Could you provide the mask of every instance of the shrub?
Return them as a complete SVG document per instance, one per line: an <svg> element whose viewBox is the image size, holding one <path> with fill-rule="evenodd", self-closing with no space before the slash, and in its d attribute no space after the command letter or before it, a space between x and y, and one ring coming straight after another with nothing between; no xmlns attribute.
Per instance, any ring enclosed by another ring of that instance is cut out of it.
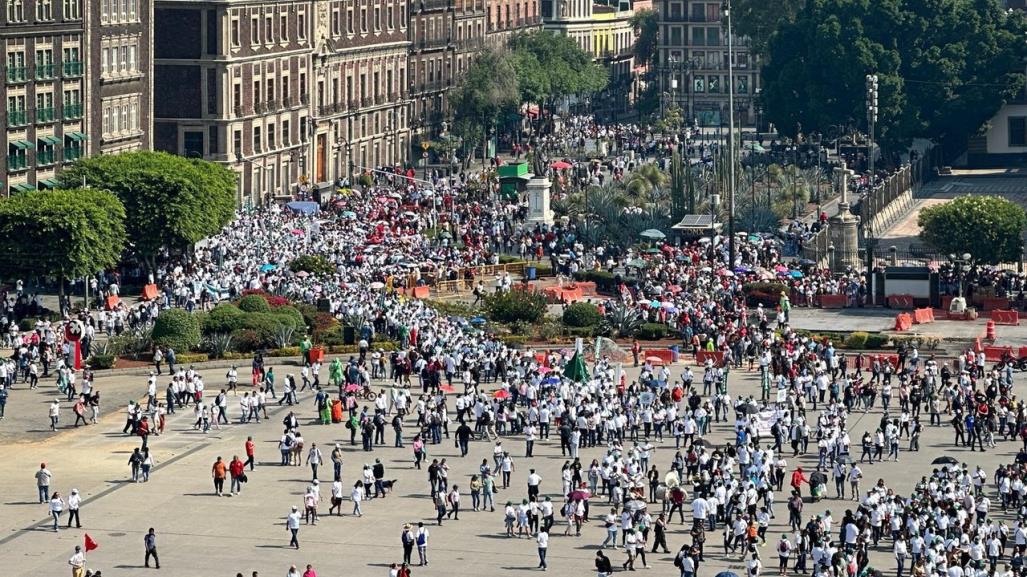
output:
<svg viewBox="0 0 1027 577"><path fill-rule="evenodd" d="M88 364L93 370L110 369L115 367L117 359L118 358L111 354L94 354L89 359Z"/></svg>
<svg viewBox="0 0 1027 577"><path fill-rule="evenodd" d="M571 337L592 338L595 334L597 327L593 326L585 326L583 327L572 327L568 328L568 332Z"/></svg>
<svg viewBox="0 0 1027 577"><path fill-rule="evenodd" d="M207 353L188 353L177 355L177 362L184 365L189 364L193 364L206 362L210 359Z"/></svg>
<svg viewBox="0 0 1027 577"><path fill-rule="evenodd" d="M304 255L292 260L289 264L289 269L294 272L299 272L303 271L311 274L320 275L328 275L334 273L336 269L335 265L327 258L322 255Z"/></svg>
<svg viewBox="0 0 1027 577"><path fill-rule="evenodd" d="M204 345L204 349L214 358L225 358L225 355L231 350L233 342L233 336L229 333L214 333L205 338Z"/></svg>
<svg viewBox="0 0 1027 577"><path fill-rule="evenodd" d="M296 331L300 333L306 332L306 324L303 315L294 306L281 306L271 311L286 324L291 327Z"/></svg>
<svg viewBox="0 0 1027 577"><path fill-rule="evenodd" d="M34 330L37 320L34 318L22 318L18 323L18 329L22 332L26 332Z"/></svg>
<svg viewBox="0 0 1027 577"><path fill-rule="evenodd" d="M246 313L242 311L234 305L229 303L223 303L218 305L208 313L203 323L203 332L208 335L219 333L230 333L242 326L242 320Z"/></svg>
<svg viewBox="0 0 1027 577"><path fill-rule="evenodd" d="M868 334L865 347L868 349L875 350L884 348L889 343L889 337L881 334Z"/></svg>
<svg viewBox="0 0 1027 577"><path fill-rule="evenodd" d="M234 351L242 353L249 353L262 348L260 336L256 330L250 329L238 329L231 334L232 342L232 347Z"/></svg>
<svg viewBox="0 0 1027 577"><path fill-rule="evenodd" d="M659 340L665 338L668 332L668 328L667 325L660 323L644 323L639 328L637 332L637 338L644 340Z"/></svg>
<svg viewBox="0 0 1027 577"><path fill-rule="evenodd" d="M585 302L577 302L567 307L564 311L562 317L563 323L569 327L592 327L598 324L602 320L602 316L599 312L598 307L591 303Z"/></svg>
<svg viewBox="0 0 1027 577"><path fill-rule="evenodd" d="M238 308L242 311L252 313L264 313L271 312L271 308L266 297L259 294L250 294L241 298L238 303Z"/></svg>
<svg viewBox="0 0 1027 577"><path fill-rule="evenodd" d="M862 349L866 348L866 345L869 334L866 332L857 331L848 335L844 341L846 348L853 349Z"/></svg>
<svg viewBox="0 0 1027 577"><path fill-rule="evenodd" d="M503 343L512 348L522 348L524 344L528 341L528 337L524 335L504 335L499 338Z"/></svg>
<svg viewBox="0 0 1027 577"><path fill-rule="evenodd" d="M283 347L281 348L276 348L269 352L269 356L278 357L283 357L300 356L301 352L299 347Z"/></svg>
<svg viewBox="0 0 1027 577"><path fill-rule="evenodd" d="M522 291L512 291L485 296L485 308L491 320L507 323L511 323L519 321L531 323L537 323L542 319L546 311L547 305L546 297L542 294Z"/></svg>
<svg viewBox="0 0 1027 577"><path fill-rule="evenodd" d="M315 319L319 313L316 306L308 303L296 303L292 306L300 312L302 317L303 317L305 326L310 327L316 327Z"/></svg>
<svg viewBox="0 0 1027 577"><path fill-rule="evenodd" d="M152 340L157 345L173 347L177 351L185 352L196 349L201 341L201 332L198 319L188 312L182 309L168 309L159 314L154 324L152 332Z"/></svg>

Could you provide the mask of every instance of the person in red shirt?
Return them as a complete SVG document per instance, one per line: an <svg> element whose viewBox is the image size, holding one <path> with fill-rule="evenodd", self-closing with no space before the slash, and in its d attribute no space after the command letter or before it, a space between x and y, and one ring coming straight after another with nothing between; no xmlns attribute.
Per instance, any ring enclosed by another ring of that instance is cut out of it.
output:
<svg viewBox="0 0 1027 577"><path fill-rule="evenodd" d="M808 483L807 477L803 474L803 470L801 467L797 467L797 469L793 473L791 479L791 486L795 492L801 495L801 486L804 482Z"/></svg>
<svg viewBox="0 0 1027 577"><path fill-rule="evenodd" d="M229 465L229 473L231 478L230 491L233 495L238 495L241 490L241 485L245 476L244 472L245 468L243 461L242 462L236 454Z"/></svg>
<svg viewBox="0 0 1027 577"><path fill-rule="evenodd" d="M254 458L255 446L252 440L252 436L248 436L245 445L245 451L247 456L247 460L244 466L247 464L252 472L254 470L255 462Z"/></svg>

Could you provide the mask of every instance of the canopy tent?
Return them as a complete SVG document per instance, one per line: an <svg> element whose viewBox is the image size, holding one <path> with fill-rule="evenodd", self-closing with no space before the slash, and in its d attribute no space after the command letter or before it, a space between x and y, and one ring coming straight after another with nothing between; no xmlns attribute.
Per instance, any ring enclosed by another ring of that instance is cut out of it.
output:
<svg viewBox="0 0 1027 577"><path fill-rule="evenodd" d="M293 201L286 204L286 207L295 212L308 215L318 214L320 210L318 203L312 202Z"/></svg>

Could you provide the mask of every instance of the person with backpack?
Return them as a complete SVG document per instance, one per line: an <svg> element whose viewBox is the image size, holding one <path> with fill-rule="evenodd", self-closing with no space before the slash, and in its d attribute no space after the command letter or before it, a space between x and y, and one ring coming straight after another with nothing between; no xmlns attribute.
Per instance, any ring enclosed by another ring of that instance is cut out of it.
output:
<svg viewBox="0 0 1027 577"><path fill-rule="evenodd" d="M779 542L777 546L779 561L779 574L783 576L786 573L789 560L793 546L786 534L782 534Z"/></svg>

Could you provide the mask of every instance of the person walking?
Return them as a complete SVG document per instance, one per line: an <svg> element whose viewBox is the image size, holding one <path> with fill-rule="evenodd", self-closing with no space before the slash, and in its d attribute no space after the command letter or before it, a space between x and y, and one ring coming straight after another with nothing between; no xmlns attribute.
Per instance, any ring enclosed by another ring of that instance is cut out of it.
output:
<svg viewBox="0 0 1027 577"><path fill-rule="evenodd" d="M238 495L241 490L241 485L246 479L244 461L243 463L236 454L229 465L230 483L230 493L233 495Z"/></svg>
<svg viewBox="0 0 1027 577"><path fill-rule="evenodd" d="M149 564L151 556L155 564L155 568L159 570L160 566L157 550L157 542L155 533L155 529L151 527L144 537L144 546L145 552L144 565L147 569L151 566Z"/></svg>
<svg viewBox="0 0 1027 577"><path fill-rule="evenodd" d="M59 421L60 409L60 398L55 398L53 402L49 405L48 414L50 421L50 430L55 432Z"/></svg>
<svg viewBox="0 0 1027 577"><path fill-rule="evenodd" d="M602 550L598 550L596 553L596 558L594 563L597 575L597 577L609 577L613 572L611 560L606 556Z"/></svg>
<svg viewBox="0 0 1027 577"><path fill-rule="evenodd" d="M352 514L362 518L362 512L361 503L365 497L364 492L364 486L361 481L357 481L354 485L351 494L351 499L353 503L353 509Z"/></svg>
<svg viewBox="0 0 1027 577"><path fill-rule="evenodd" d="M143 450L143 458L141 466L142 474L142 482L148 482L151 470L155 462L152 455L147 448Z"/></svg>
<svg viewBox="0 0 1027 577"><path fill-rule="evenodd" d="M72 489L69 495L67 503L68 507L69 515L67 524L67 528L71 528L73 519L76 525L76 528L81 528L81 524L79 514L81 503L81 498L77 489Z"/></svg>
<svg viewBox="0 0 1027 577"><path fill-rule="evenodd" d="M423 522L418 522L418 529L415 536L415 540L417 547L419 558L419 565L424 566L428 565L427 551L429 535L429 530L425 527Z"/></svg>
<svg viewBox="0 0 1027 577"><path fill-rule="evenodd" d="M217 496L222 496L224 483L227 473L227 467L221 456L218 456L215 463L213 464L211 472L214 483L215 492Z"/></svg>
<svg viewBox="0 0 1027 577"><path fill-rule="evenodd" d="M52 478L52 474L46 467L46 462L40 464L40 469L36 471L35 476L37 484L39 503L45 503L49 501L49 489Z"/></svg>
<svg viewBox="0 0 1027 577"><path fill-rule="evenodd" d="M300 525L301 515L297 506L292 506L291 511L288 515L286 521L286 526L291 535L289 546L298 550L300 547L298 539L298 533Z"/></svg>
<svg viewBox="0 0 1027 577"><path fill-rule="evenodd" d="M255 461L255 446L252 439L252 436L248 436L245 445L245 450L247 458L245 465L249 466L250 471L254 471Z"/></svg>
<svg viewBox="0 0 1027 577"><path fill-rule="evenodd" d="M311 467L312 473L312 480L318 480L318 466L323 463L323 455L321 451L317 446L316 443L312 443L306 458L306 463Z"/></svg>
<svg viewBox="0 0 1027 577"><path fill-rule="evenodd" d="M75 546L74 553L68 561L68 563L71 568L71 577L84 577L85 567L85 563L86 561L81 546Z"/></svg>
<svg viewBox="0 0 1027 577"><path fill-rule="evenodd" d="M52 495L49 504L49 510L53 520L53 527L54 533L58 531L59 520L65 506L65 503L59 492L55 491Z"/></svg>
<svg viewBox="0 0 1027 577"><path fill-rule="evenodd" d="M415 545L415 536L412 530L412 527L409 523L404 525L401 534L401 542L403 549L403 563L408 565L412 562L411 560L413 549Z"/></svg>
<svg viewBox="0 0 1027 577"><path fill-rule="evenodd" d="M536 539L538 549L538 553L540 561L539 567L545 572L548 568L546 558L549 540L549 534L543 526L537 534Z"/></svg>

